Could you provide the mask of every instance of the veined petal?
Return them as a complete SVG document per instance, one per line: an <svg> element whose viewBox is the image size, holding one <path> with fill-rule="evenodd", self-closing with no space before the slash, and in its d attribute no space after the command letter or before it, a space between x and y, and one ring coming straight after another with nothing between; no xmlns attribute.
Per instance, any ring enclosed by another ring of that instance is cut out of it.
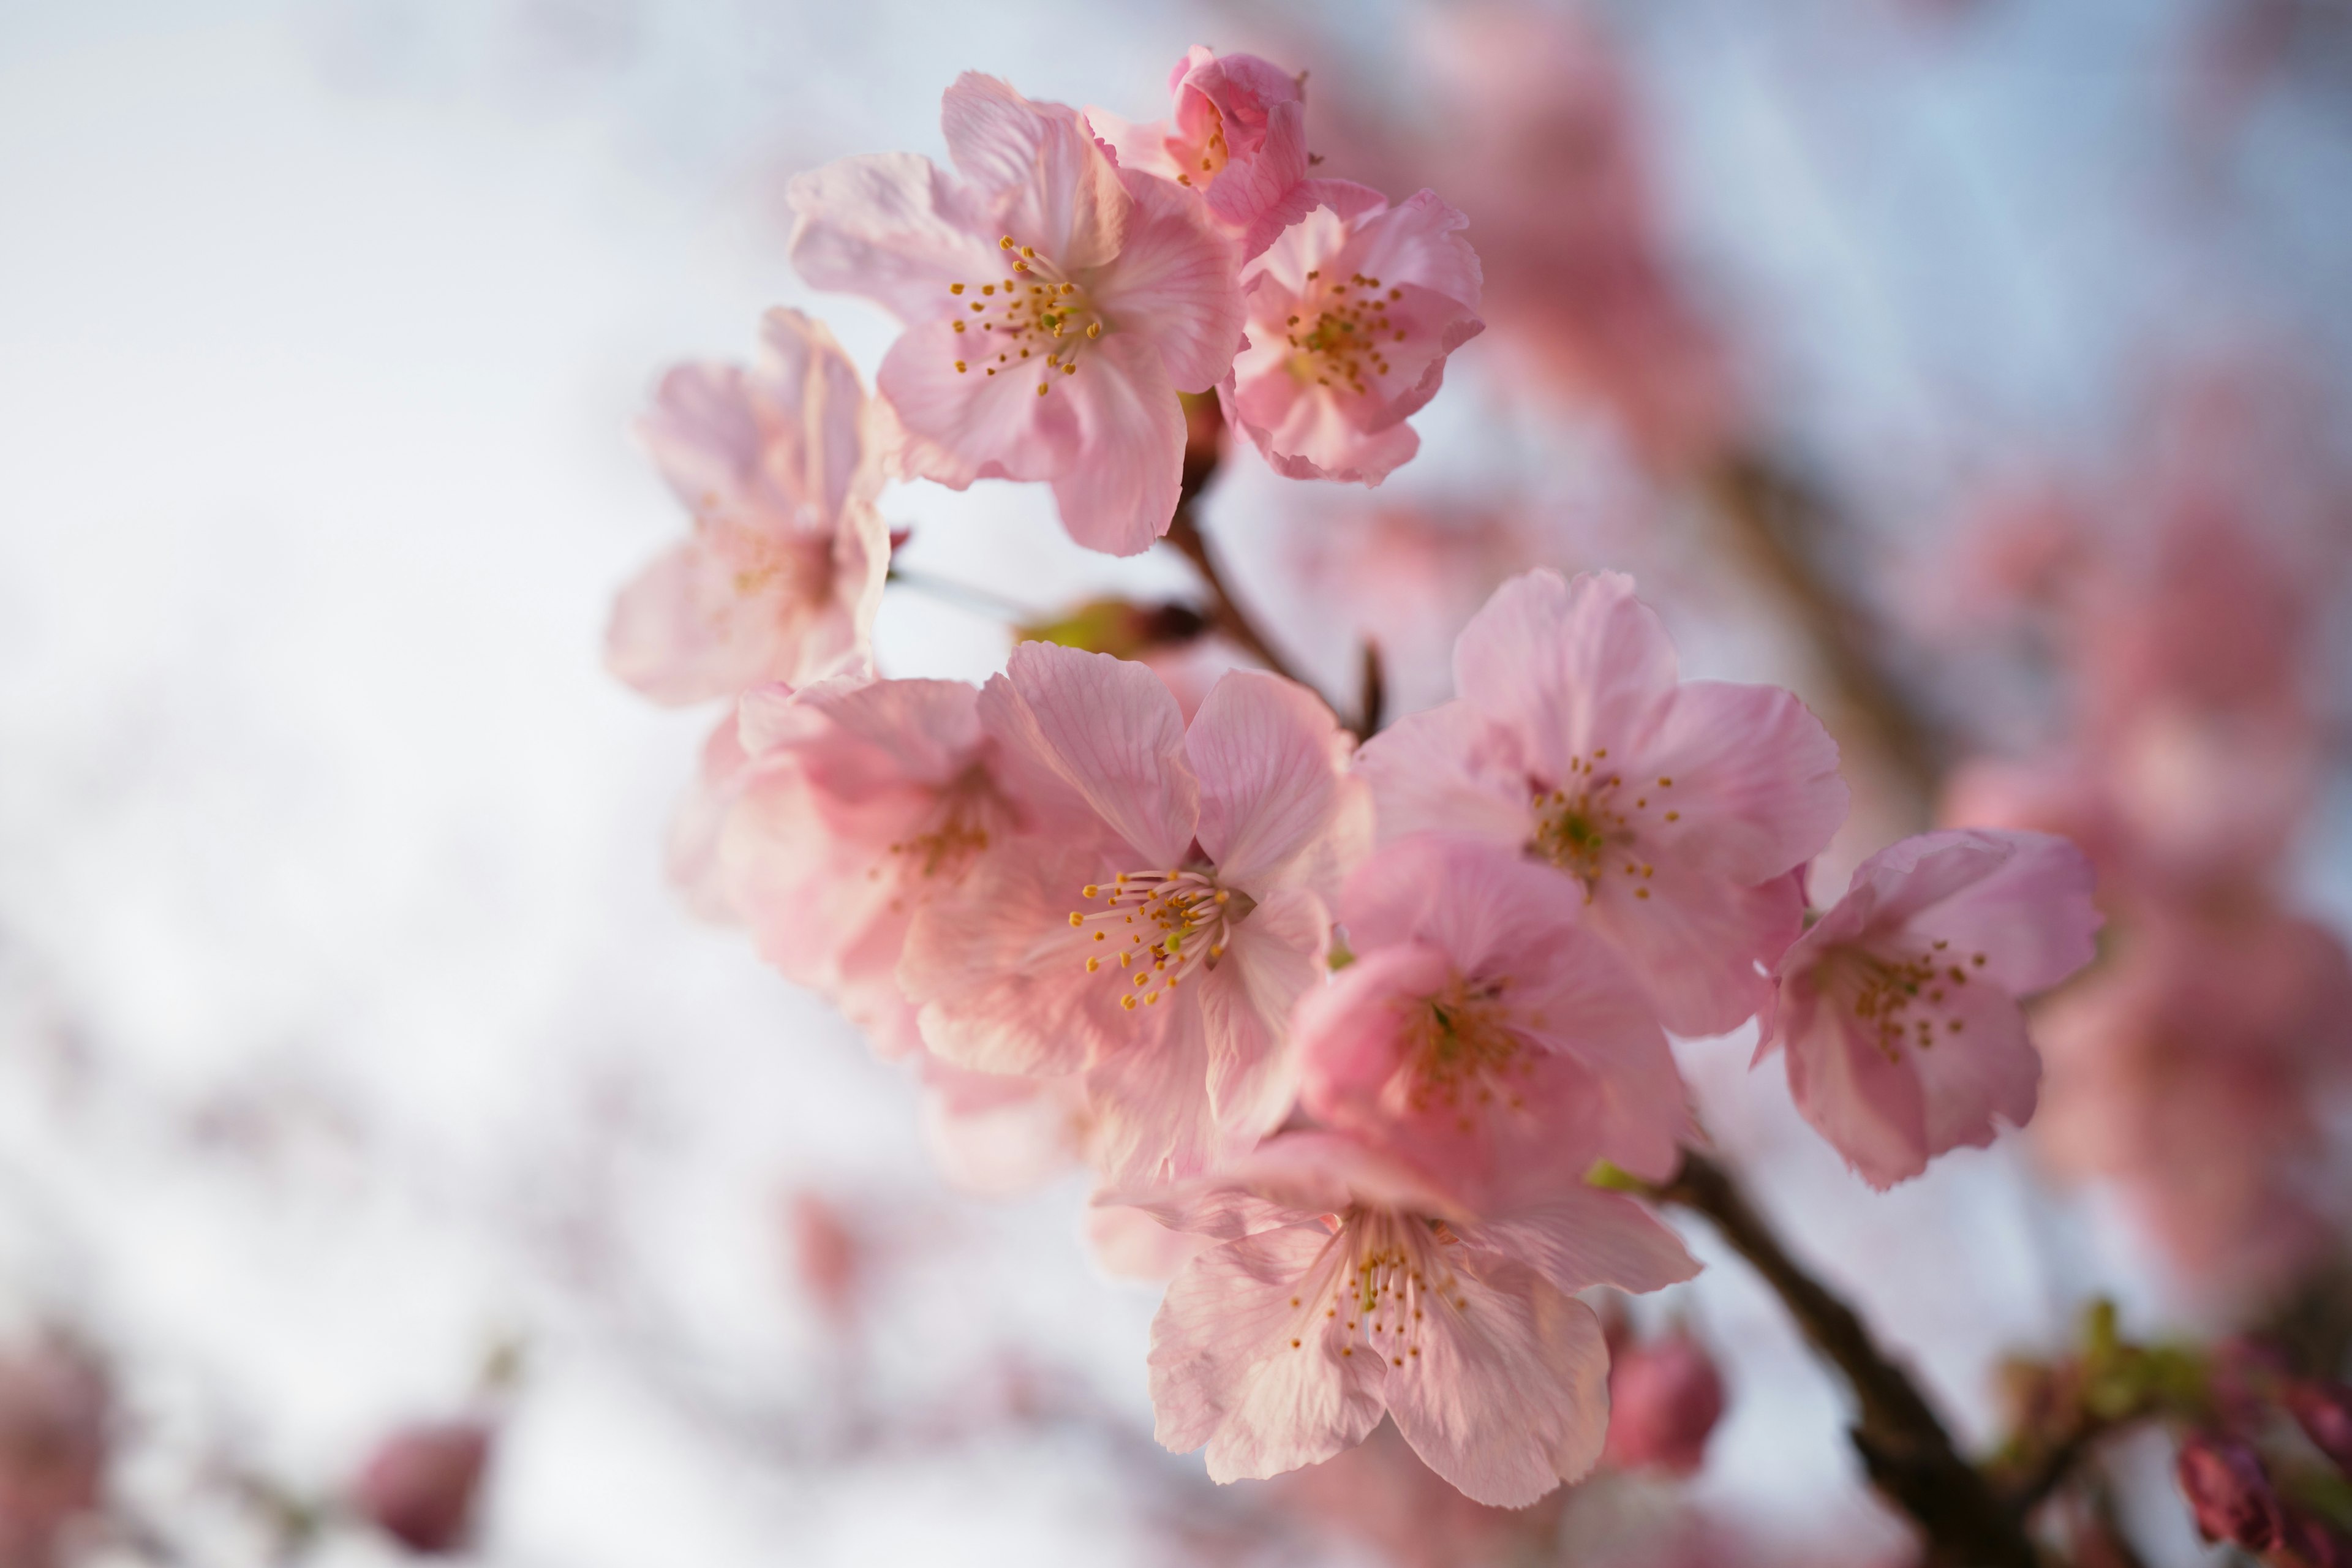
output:
<svg viewBox="0 0 2352 1568"><path fill-rule="evenodd" d="M2102 920L2091 900L2096 877L2089 859L2067 839L2048 834L1971 829L1932 833L1889 847L1856 870L1855 888L1874 889L1872 917L1876 923L1902 925L1929 939L1944 939L1964 953L1985 953L1984 975L2014 996L2030 996L2059 983L2092 961Z"/></svg>
<svg viewBox="0 0 2352 1568"><path fill-rule="evenodd" d="M1682 818L1674 830L1645 823L1648 831L1666 834L1680 856L1713 875L1751 886L1781 875L1819 855L1846 818L1852 794L1838 773L1838 747L1821 722L1793 694L1776 687L1690 680L1677 689L1651 745L1643 748L1639 761L1645 772L1675 779L1673 804Z"/></svg>
<svg viewBox="0 0 2352 1568"><path fill-rule="evenodd" d="M1517 851L1528 841L1535 824L1519 736L1459 699L1398 720L1365 742L1356 754L1355 772L1370 785L1376 805L1377 833L1383 842L1420 831L1469 833Z"/></svg>
<svg viewBox="0 0 2352 1568"><path fill-rule="evenodd" d="M1381 1420L1386 1365L1379 1357L1361 1352L1324 1307L1345 1259L1344 1243L1319 1226L1300 1224L1225 1243L1195 1259L1171 1286L1153 1324L1150 1369L1158 1440L1177 1453L1207 1445L1207 1472L1219 1482L1266 1477L1319 1462L1362 1440Z"/></svg>
<svg viewBox="0 0 2352 1568"><path fill-rule="evenodd" d="M1243 342L1244 315L1234 243L1210 225L1198 204L1177 186L1150 174L1129 171L1122 177L1133 202L1132 216L1116 260L1084 281L1114 335L1132 333L1154 344L1173 386L1187 393L1206 393L1224 376Z"/></svg>
<svg viewBox="0 0 2352 1568"><path fill-rule="evenodd" d="M1199 814L1199 786L1187 759L1181 710L1166 686L1145 665L1050 644L1025 642L1013 647L1005 675L991 679L979 700L983 725L1003 743L1024 752L1036 765L1066 783L1143 859L1142 870L1178 867L1194 835Z"/></svg>
<svg viewBox="0 0 2352 1568"><path fill-rule="evenodd" d="M794 177L787 188L787 200L796 217L789 255L800 275L814 288L854 293L876 300L908 323L938 320L951 314L958 301L947 291L949 283L993 277L1003 266L993 237L985 237L986 218L952 178L919 154L894 153L845 158Z"/></svg>
<svg viewBox="0 0 2352 1568"><path fill-rule="evenodd" d="M1694 1278L1700 1268L1677 1236L1630 1198L1574 1184L1559 1186L1539 1198L1487 1219L1453 1226L1467 1247L1523 1261L1563 1292L1574 1293L1598 1284L1634 1293L1649 1292Z"/></svg>
<svg viewBox="0 0 2352 1568"><path fill-rule="evenodd" d="M1784 1046L1792 1096L1800 1111L1871 1185L1883 1189L1924 1172L1928 1155L1927 1112L1919 1075L1880 1050L1874 1036L1852 1019L1834 996L1820 993L1808 981L1783 986L1778 1004L1777 1034Z"/></svg>
<svg viewBox="0 0 2352 1568"><path fill-rule="evenodd" d="M1014 374L1047 421L1067 422L1066 458L1053 477L1056 504L1066 529L1080 545L1115 555L1139 554L1168 531L1180 496L1185 427L1183 410L1153 342L1139 334L1112 331L1082 354L1070 375L1042 370L1035 379Z"/></svg>
<svg viewBox="0 0 2352 1568"><path fill-rule="evenodd" d="M1228 1144L1246 1149L1280 1125L1296 1094L1297 1065L1289 1037L1292 1008L1325 973L1330 920L1321 900L1302 889L1286 889L1267 898L1233 931L1230 946L1217 967L1198 972L1199 1000L1207 1026L1209 1096Z"/></svg>
<svg viewBox="0 0 2352 1568"><path fill-rule="evenodd" d="M1086 960L1097 951L1087 932L1071 928L1067 917L1079 887L1098 873L1099 854L1082 833L1076 843L1039 835L1031 852L1007 847L982 857L960 883L924 902L910 925L898 973L908 997L918 1008L925 1045L952 1065L982 1071L1044 1075L1070 1073L1132 1044L1147 1026L1121 1009L1110 976L1087 972Z"/></svg>
<svg viewBox="0 0 2352 1568"><path fill-rule="evenodd" d="M1765 973L1801 931L1805 899L1794 873L1754 887L1741 887L1699 874L1678 861L1661 857L1651 877L1602 876L1593 890L1587 917L1622 951L1644 983L1664 1027L1685 1037L1716 1036L1738 1027L1763 1005L1771 987ZM1563 896L1582 899L1581 886L1563 875Z"/></svg>
<svg viewBox="0 0 2352 1568"><path fill-rule="evenodd" d="M798 310L776 307L762 316L758 353L751 378L764 401L778 414L762 460L769 474L825 523L842 517L857 489L877 489L865 457L865 394L856 368L828 329Z"/></svg>
<svg viewBox="0 0 2352 1568"><path fill-rule="evenodd" d="M1234 670L1221 678L1202 704L1186 733L1185 747L1200 785L1198 836L1224 884L1261 896L1285 881L1335 892L1339 879L1370 847L1370 811L1365 787L1345 771L1353 742L1318 696L1296 682L1258 670Z"/></svg>
<svg viewBox="0 0 2352 1568"><path fill-rule="evenodd" d="M1608 1352L1599 1322L1591 1310L1520 1263L1464 1248L1450 1289L1428 1293L1417 1346L1423 1353L1389 1368L1384 1397L1400 1431L1426 1465L1474 1500L1496 1507L1526 1507L1562 1482L1582 1477L1598 1459L1606 1433Z"/></svg>
<svg viewBox="0 0 2352 1568"><path fill-rule="evenodd" d="M1188 986L1172 991L1151 1007L1138 1006L1126 1016L1126 1037L1107 1048L1086 1074L1088 1105L1095 1129L1094 1159L1105 1184L1117 1188L1150 1188L1196 1176L1235 1150L1221 1127L1208 1088L1211 1068L1208 1027L1199 990ZM1255 1141L1254 1133L1238 1140L1239 1148Z"/></svg>
<svg viewBox="0 0 2352 1568"><path fill-rule="evenodd" d="M1080 462L1087 442L1070 398L1036 395L1042 368L1033 360L994 363L974 333L957 333L951 321L937 321L908 327L887 353L877 376L877 390L891 405L903 433L898 462L908 473L961 489L978 479L1055 479Z"/></svg>
<svg viewBox="0 0 2352 1568"><path fill-rule="evenodd" d="M1564 779L1571 757L1589 759L1599 747L1615 745L1637 751L1664 717L1676 683L1676 660L1671 641L1654 612L1634 596L1633 579L1617 573L1583 574L1571 582L1541 568L1515 577L1499 588L1460 635L1454 652L1455 689L1480 710L1515 729L1528 750L1526 761L1549 779Z"/></svg>
<svg viewBox="0 0 2352 1568"><path fill-rule="evenodd" d="M942 129L953 162L1015 245L1032 246L1069 272L1101 266L1121 251L1131 205L1117 167L1096 142L1082 115L1062 104L1030 100L1000 79L968 70L942 96Z"/></svg>

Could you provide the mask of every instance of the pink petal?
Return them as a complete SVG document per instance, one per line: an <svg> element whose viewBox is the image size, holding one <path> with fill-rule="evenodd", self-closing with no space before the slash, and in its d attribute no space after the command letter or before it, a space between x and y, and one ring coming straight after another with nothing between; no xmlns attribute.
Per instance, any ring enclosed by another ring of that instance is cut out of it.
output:
<svg viewBox="0 0 2352 1568"><path fill-rule="evenodd" d="M1342 1242L1318 1226L1301 1224L1226 1243L1195 1259L1171 1286L1153 1323L1150 1369L1158 1440L1175 1452L1207 1446L1207 1473L1220 1482L1272 1476L1323 1460L1362 1440L1381 1420L1385 1364L1367 1352L1342 1356L1354 1339L1323 1311L1346 1257Z"/></svg>
<svg viewBox="0 0 2352 1568"><path fill-rule="evenodd" d="M809 689L802 694L802 703L872 749L874 771L866 775L849 770L868 760L864 752L828 753L812 763L813 769L837 795L856 795L882 786L888 774L932 784L946 784L970 766L982 742L977 689L961 680L897 679Z"/></svg>
<svg viewBox="0 0 2352 1568"><path fill-rule="evenodd" d="M1309 163L1305 128L1305 108L1298 79L1268 62L1247 53L1214 57L1192 67L1179 89L1180 95L1195 93L1216 110L1231 160L1209 180L1202 193L1209 207L1234 229L1247 230L1268 206L1281 200L1305 179Z"/></svg>
<svg viewBox="0 0 2352 1568"><path fill-rule="evenodd" d="M2025 1127L2035 1110L2042 1064L2028 1036L2023 1012L2013 1000L1990 986L1972 985L1950 998L1945 1013L1944 1031L1930 1048L1906 1050L1923 1086L1927 1145L1931 1157L1958 1146L1987 1147L1996 1136L1995 1117L2013 1127ZM1964 1025L1959 1034L1948 1031L1951 1021Z"/></svg>
<svg viewBox="0 0 2352 1568"><path fill-rule="evenodd" d="M1629 1198L1571 1183L1495 1217L1453 1226L1467 1247L1523 1261L1560 1290L1572 1293L1599 1284L1634 1293L1649 1292L1694 1278L1700 1268L1676 1235Z"/></svg>
<svg viewBox="0 0 2352 1568"><path fill-rule="evenodd" d="M877 376L877 390L888 401L904 432L898 460L908 474L961 489L978 479L1055 479L1081 462L1086 438L1072 398L1037 395L1038 377L1016 360L993 367L970 333L957 334L948 321L911 325L887 351Z"/></svg>
<svg viewBox="0 0 2352 1568"><path fill-rule="evenodd" d="M1025 1078L976 1073L951 1066L926 1054L921 1058L922 1125L926 1145L946 1179L957 1188L981 1196L1003 1198L1032 1191L1067 1169L1079 1159L1085 1120L1082 1090L1074 1079Z"/></svg>
<svg viewBox="0 0 2352 1568"><path fill-rule="evenodd" d="M1117 1188L1147 1188L1194 1176L1255 1142L1264 1128L1232 1133L1223 1125L1208 1091L1213 1061L1203 998L1197 987L1178 989L1150 1007L1139 1005L1121 1020L1127 1026L1091 1066L1087 1076L1089 1110L1095 1125L1094 1161L1106 1184ZM1118 975L1104 975L1106 995L1115 994Z"/></svg>
<svg viewBox="0 0 2352 1568"><path fill-rule="evenodd" d="M1085 1239L1097 1268L1113 1279L1164 1283L1170 1280L1212 1243L1201 1235L1171 1229L1143 1210L1126 1205L1091 1205L1085 1215Z"/></svg>
<svg viewBox="0 0 2352 1568"><path fill-rule="evenodd" d="M1254 441L1269 465L1285 477L1375 486L1418 453L1419 436L1402 422L1370 433L1360 427L1329 389L1302 384L1288 369L1291 349L1276 339L1247 348L1235 359L1234 378L1221 393L1232 416Z"/></svg>
<svg viewBox="0 0 2352 1568"><path fill-rule="evenodd" d="M1654 861L1655 876L1638 879L1609 874L1601 879L1588 911L1593 926L1609 936L1643 977L1664 1026L1683 1037L1718 1035L1737 1027L1762 1007L1771 987L1764 973L1801 931L1804 903L1800 879L1794 873L1755 887L1739 887L1694 872L1670 858Z"/></svg>
<svg viewBox="0 0 2352 1568"><path fill-rule="evenodd" d="M1198 972L1194 982L1207 1030L1209 1097L1228 1147L1248 1148L1280 1125L1296 1094L1296 1059L1289 1038L1292 1007L1324 976L1330 920L1319 899L1301 889L1286 889L1265 899L1234 931L1228 950L1217 967Z"/></svg>
<svg viewBox="0 0 2352 1568"><path fill-rule="evenodd" d="M2095 936L2104 922L2092 900L2096 876L2089 860L2068 840L2047 834L1971 829L1929 833L1893 845L1857 868L1853 886L1873 890L1873 923L1901 926L1926 938L1946 940L1961 953L1987 955L1983 974L2014 996L2028 996L2050 988L2087 964L2096 953Z"/></svg>
<svg viewBox="0 0 2352 1568"><path fill-rule="evenodd" d="M995 278L1003 267L993 236L985 234L986 216L951 178L920 155L895 153L843 159L795 177L787 187L787 201L796 217L789 251L796 270L814 289L855 293L877 300L908 323L941 320L959 303L948 291L948 283Z"/></svg>
<svg viewBox="0 0 2352 1568"><path fill-rule="evenodd" d="M1064 105L1029 100L1000 79L967 71L942 96L942 128L953 163L976 189L993 223L1020 246L1034 247L1069 272L1101 266L1119 252L1129 217L1129 203L1118 169L1095 141L1082 116Z"/></svg>
<svg viewBox="0 0 2352 1568"><path fill-rule="evenodd" d="M653 407L636 425L636 434L678 500L695 515L725 510L764 515L774 509L761 489L762 431L750 377L741 366L723 363L687 363L670 368L656 388Z"/></svg>
<svg viewBox="0 0 2352 1568"><path fill-rule="evenodd" d="M1852 795L1838 773L1838 748L1818 719L1792 694L1774 687L1691 680L1679 686L1653 741L1639 750L1644 773L1675 779L1669 798L1682 818L1677 824L1646 823L1643 831L1711 875L1750 886L1781 875L1820 854L1846 818Z"/></svg>
<svg viewBox="0 0 2352 1568"><path fill-rule="evenodd" d="M913 917L898 973L908 998L919 1007L922 1037L930 1049L951 1064L981 1071L1049 1075L1073 1072L1135 1041L1139 1021L1121 1009L1108 976L1086 972L1085 962L1096 950L1087 932L1070 927L1068 918L1081 887L1099 874L1099 856L1082 839L1074 847L1040 837L983 856L958 885L924 902Z"/></svg>
<svg viewBox="0 0 2352 1568"><path fill-rule="evenodd" d="M796 502L827 522L843 516L864 477L866 395L855 366L824 325L793 310L776 308L762 315L759 352L751 379L768 406L782 416L772 425L762 464Z"/></svg>
<svg viewBox="0 0 2352 1568"><path fill-rule="evenodd" d="M1930 1152L1925 1097L1918 1074L1898 1061L1889 1059L1831 997L1820 995L1809 986L1783 988L1779 1005L1779 1037L1785 1046L1791 1094L1800 1111L1871 1185L1883 1189L1923 1173Z"/></svg>
<svg viewBox="0 0 2352 1568"><path fill-rule="evenodd" d="M1419 1355L1389 1369L1384 1395L1396 1426L1423 1461L1471 1499L1491 1507L1523 1507L1589 1470L1600 1456L1606 1432L1608 1350L1598 1321L1590 1310L1520 1264L1489 1255L1460 1258L1448 1288L1425 1294Z"/></svg>
<svg viewBox="0 0 2352 1568"><path fill-rule="evenodd" d="M1422 831L1472 834L1515 851L1528 842L1535 826L1527 766L1518 736L1470 704L1459 700L1401 718L1365 742L1357 754L1355 770L1374 793L1378 835L1383 842Z"/></svg>
<svg viewBox="0 0 2352 1568"><path fill-rule="evenodd" d="M1495 593L1457 639L1454 655L1455 686L1463 700L1519 732L1529 767L1549 780L1565 781L1571 758L1588 759L1600 747L1645 737L1663 716L1676 684L1675 651L1655 613L1635 597L1633 578L1615 573L1581 574L1571 583L1547 569L1513 577Z"/></svg>
<svg viewBox="0 0 2352 1568"><path fill-rule="evenodd" d="M1186 758L1182 716L1166 687L1145 665L1050 644L1025 642L1013 647L1005 675L991 679L979 700L982 722L994 737L1068 786L1134 851L1141 864L1119 869L1158 869L1180 866L1195 834L1200 790ZM1075 899L1083 878L1062 896Z"/></svg>
<svg viewBox="0 0 2352 1568"><path fill-rule="evenodd" d="M1177 390L1205 394L1225 375L1244 339L1244 308L1239 279L1239 258L1232 241L1211 227L1197 204L1177 186L1150 174L1128 173L1123 179L1134 206L1116 262L1087 283L1087 291L1111 324L1111 336L1132 335L1147 340L1158 350L1168 378Z"/></svg>
<svg viewBox="0 0 2352 1568"><path fill-rule="evenodd" d="M738 569L697 538L674 547L647 566L617 597L606 636L605 664L613 675L658 703L683 706L732 695L766 679L792 679L801 673L803 642L813 642L812 656L845 653L855 636L845 616L810 639L804 633L818 630L819 615L772 585L746 593L738 586Z"/></svg>
<svg viewBox="0 0 2352 1568"><path fill-rule="evenodd" d="M1370 812L1368 792L1345 772L1354 744L1320 698L1302 685L1259 670L1234 670L1219 679L1186 731L1185 748L1201 787L1197 836L1225 885L1262 896L1285 880L1334 892L1339 877L1370 847Z"/></svg>
<svg viewBox="0 0 2352 1568"><path fill-rule="evenodd" d="M1075 542L1114 556L1141 553L1169 530L1180 497L1185 418L1157 348L1141 334L1115 331L1081 353L1074 374L1040 371L1037 382L1013 374L1041 410L1040 428L1068 422L1067 458L1051 478L1062 522Z"/></svg>

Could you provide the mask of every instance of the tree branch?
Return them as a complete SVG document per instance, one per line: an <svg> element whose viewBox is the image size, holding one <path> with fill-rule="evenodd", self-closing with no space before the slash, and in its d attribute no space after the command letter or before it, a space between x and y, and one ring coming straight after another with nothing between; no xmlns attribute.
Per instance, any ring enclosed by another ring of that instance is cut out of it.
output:
<svg viewBox="0 0 2352 1568"><path fill-rule="evenodd" d="M1704 486L1718 514L1733 527L1750 557L1790 605L1797 624L1811 635L1841 700L1865 729L1872 746L1898 772L1923 807L1931 804L1946 760L1938 738L1885 658L1883 632L1869 614L1821 570L1820 556L1838 521L1826 498L1787 468L1758 452L1736 451L1718 461L1705 476Z"/></svg>
<svg viewBox="0 0 2352 1568"><path fill-rule="evenodd" d="M1874 1486L1916 1522L1928 1542L1930 1561L1960 1568L2037 1568L2039 1558L2021 1522L1979 1471L1960 1456L1940 1420L1908 1374L1888 1358L1853 1310L1794 1261L1725 1169L1696 1152L1685 1152L1681 1167L1668 1184L1649 1188L1650 1196L1702 1214L1777 1293L1815 1350L1837 1367L1854 1394L1859 1412L1849 1434Z"/></svg>

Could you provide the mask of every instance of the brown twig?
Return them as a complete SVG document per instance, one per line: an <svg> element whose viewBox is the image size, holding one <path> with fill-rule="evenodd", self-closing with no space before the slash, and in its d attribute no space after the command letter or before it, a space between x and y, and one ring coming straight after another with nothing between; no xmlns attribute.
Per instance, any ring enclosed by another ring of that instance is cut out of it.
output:
<svg viewBox="0 0 2352 1568"><path fill-rule="evenodd" d="M1854 1394L1859 1410L1849 1434L1874 1486L1917 1524L1928 1544L1930 1561L1960 1568L2037 1568L2038 1556L2016 1514L2006 1507L1981 1473L1960 1456L1942 1423L1909 1375L1887 1357L1853 1310L1794 1261L1725 1169L1695 1152L1686 1152L1676 1174L1650 1195L1703 1215L1777 1293L1815 1350L1840 1370Z"/></svg>
<svg viewBox="0 0 2352 1568"><path fill-rule="evenodd" d="M1268 641L1231 596L1212 550L1195 522L1189 497L1178 509L1163 542L1181 552L1200 576L1207 601L1203 613L1216 629L1276 674L1312 687Z"/></svg>
<svg viewBox="0 0 2352 1568"><path fill-rule="evenodd" d="M1932 802L1946 760L1937 734L1885 658L1884 632L1866 610L1821 568L1821 557L1842 528L1829 500L1784 466L1754 451L1736 451L1719 460L1705 476L1705 488L1718 514L1731 525L1756 563L1791 605L1798 625L1811 636L1840 699L1865 729L1871 745L1897 771L1923 810Z"/></svg>
<svg viewBox="0 0 2352 1568"><path fill-rule="evenodd" d="M1353 728L1360 740L1368 739L1381 729L1385 718L1386 685L1383 660L1377 642L1366 641L1361 650L1359 694L1358 717Z"/></svg>

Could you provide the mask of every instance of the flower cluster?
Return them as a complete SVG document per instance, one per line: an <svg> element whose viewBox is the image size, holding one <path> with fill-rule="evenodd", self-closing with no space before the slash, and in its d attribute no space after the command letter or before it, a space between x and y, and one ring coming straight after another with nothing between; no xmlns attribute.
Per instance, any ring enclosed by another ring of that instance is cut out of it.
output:
<svg viewBox="0 0 2352 1568"><path fill-rule="evenodd" d="M1083 1162L1123 1255L1139 1215L1183 1237L1149 1360L1160 1437L1229 1480L1319 1463L1391 1422L1427 1466L1478 1503L1523 1506L1595 1465L1606 1437L1611 1355L1587 1290L1655 1291L1696 1271L1681 1241L1631 1196L1588 1182L1666 1183L1698 1132L1669 1041L1759 1026L1811 1121L1877 1185L2032 1114L2039 1069L2019 1005L2090 959L2089 867L2064 841L2028 832L1944 831L1885 849L1827 912L1809 910L1805 875L1848 813L1835 743L1795 696L1772 687L1682 679L1666 629L1623 574L1524 572L1497 589L1453 649L1454 700L1364 736L1284 674L1235 668L1189 704L1146 662L1027 641L982 685L880 678L867 643L890 549L874 500L887 479L1049 482L1073 540L1114 555L1144 551L1179 517L1188 394L1215 393L1225 419L1282 475L1376 484L1416 450L1407 418L1438 392L1449 354L1477 334L1481 272L1461 215L1427 190L1397 203L1363 185L1310 177L1300 83L1261 60L1195 50L1176 69L1168 119L1143 126L1027 99L997 79L967 74L944 100L950 171L905 153L846 159L794 181L793 258L809 282L876 299L904 322L869 396L824 328L791 311L769 316L757 365L674 372L645 435L696 521L695 536L624 595L612 637L614 668L658 700L730 698L671 852L697 907L740 921L779 970L833 998L889 1055L918 1058L951 1167L988 1186ZM1627 1451L1686 1464L1693 1439L1627 1440Z"/></svg>

